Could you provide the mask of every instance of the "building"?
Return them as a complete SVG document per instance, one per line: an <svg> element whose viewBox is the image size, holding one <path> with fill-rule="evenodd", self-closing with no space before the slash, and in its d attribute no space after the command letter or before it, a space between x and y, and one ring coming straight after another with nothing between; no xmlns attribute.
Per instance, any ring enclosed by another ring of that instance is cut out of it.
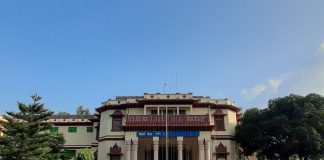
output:
<svg viewBox="0 0 324 160"><path fill-rule="evenodd" d="M100 107L96 108L97 114L89 116L65 115L55 115L49 121L55 125L50 131L63 133L66 141L63 147L67 150L73 152L83 148L91 148L98 160L165 160L167 156L169 160L237 160L239 150L234 139L235 128L240 117L239 108L235 106L234 102L227 99L213 99L209 97L199 96L193 96L192 93L184 94L177 93L175 94L148 94L146 93L142 96L117 96L116 99L110 99L102 103Z"/></svg>
<svg viewBox="0 0 324 160"><path fill-rule="evenodd" d="M65 143L63 147L65 149L69 151L73 154L78 150L84 148L91 148L95 154L98 149L98 145L96 128L98 125L98 118L92 115L55 115L47 122L51 122L54 126L53 128L52 126L51 132L57 132L62 133L65 139Z"/></svg>
<svg viewBox="0 0 324 160"><path fill-rule="evenodd" d="M98 160L165 160L167 155L169 160L209 160L213 159L224 160L233 160L238 158L238 148L234 140L235 127L238 123L239 113L240 109L231 101L227 99L213 99L209 97L197 96L193 96L192 93L184 94L144 94L144 96L118 96L116 99L103 102L101 107L97 108L99 121L98 150ZM166 123L168 127L166 131Z"/></svg>

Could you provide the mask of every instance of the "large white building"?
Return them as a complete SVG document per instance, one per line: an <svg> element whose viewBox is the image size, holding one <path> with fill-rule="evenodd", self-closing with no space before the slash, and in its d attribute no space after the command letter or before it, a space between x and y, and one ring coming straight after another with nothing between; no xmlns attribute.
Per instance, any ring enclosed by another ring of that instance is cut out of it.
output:
<svg viewBox="0 0 324 160"><path fill-rule="evenodd" d="M177 93L175 94L146 94L145 92L144 96L117 96L116 99L109 99L95 110L99 113L95 116L55 116L50 120L55 126L51 131L63 133L66 140L64 147L70 150L76 150L82 148L92 148L98 160L165 160L168 156L168 160L233 160L238 159L238 148L234 140L235 127L238 122L240 109L231 101L227 99L213 99L209 97L197 96L193 96L192 93L184 94Z"/></svg>

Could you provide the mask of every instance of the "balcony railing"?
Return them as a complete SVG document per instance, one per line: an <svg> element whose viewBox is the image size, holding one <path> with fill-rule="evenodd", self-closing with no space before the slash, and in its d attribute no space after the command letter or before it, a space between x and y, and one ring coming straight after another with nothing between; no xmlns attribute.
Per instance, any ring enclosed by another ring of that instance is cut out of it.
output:
<svg viewBox="0 0 324 160"><path fill-rule="evenodd" d="M209 115L168 115L168 126L206 126L210 125L209 119ZM165 123L166 116L164 115L154 115L150 114L152 115L126 115L126 125L129 126L165 126L166 122Z"/></svg>

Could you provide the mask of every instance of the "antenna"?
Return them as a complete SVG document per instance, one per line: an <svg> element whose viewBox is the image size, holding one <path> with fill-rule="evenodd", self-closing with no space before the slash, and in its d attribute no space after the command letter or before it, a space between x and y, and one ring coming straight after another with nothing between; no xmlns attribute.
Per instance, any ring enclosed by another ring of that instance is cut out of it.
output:
<svg viewBox="0 0 324 160"><path fill-rule="evenodd" d="M163 91L164 95L166 92L166 85L168 84L164 83L163 88L164 93Z"/></svg>
<svg viewBox="0 0 324 160"><path fill-rule="evenodd" d="M178 73L176 71L176 94L178 91Z"/></svg>

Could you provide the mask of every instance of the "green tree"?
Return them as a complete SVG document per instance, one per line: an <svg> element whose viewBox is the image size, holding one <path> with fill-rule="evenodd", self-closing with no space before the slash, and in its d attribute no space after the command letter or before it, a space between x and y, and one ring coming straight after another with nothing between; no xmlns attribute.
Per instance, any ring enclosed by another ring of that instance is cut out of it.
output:
<svg viewBox="0 0 324 160"><path fill-rule="evenodd" d="M8 122L4 124L4 136L0 138L0 159L9 160L13 159L18 160L38 160L53 159L57 159L61 151L61 147L64 141L62 134L48 132L53 125L44 121L48 120L53 113L47 109L45 109L44 104L39 103L41 97L36 94L32 96L33 102L32 104L26 104L18 102L18 106L19 112L9 112L4 117Z"/></svg>
<svg viewBox="0 0 324 160"><path fill-rule="evenodd" d="M58 115L62 115L66 116L67 115L71 115L67 112L61 111L56 114Z"/></svg>
<svg viewBox="0 0 324 160"><path fill-rule="evenodd" d="M62 160L70 160L74 158L75 156L75 152L69 150L65 150L61 153L60 158Z"/></svg>
<svg viewBox="0 0 324 160"><path fill-rule="evenodd" d="M83 106L81 106L77 107L77 109L76 114L79 115L90 115L90 112L88 108L84 108Z"/></svg>
<svg viewBox="0 0 324 160"><path fill-rule="evenodd" d="M244 155L250 155L254 152L258 153L258 157L266 157L270 159L281 159L285 160L297 155L299 158L310 159L317 159L324 155L324 97L317 94L311 94L304 96L294 95L292 94L282 98L277 98L269 101L268 109L259 109L255 108L247 110L241 119L241 124L236 127L236 134L235 136L237 141L243 150Z"/></svg>
<svg viewBox="0 0 324 160"><path fill-rule="evenodd" d="M92 150L88 148L84 148L86 149L82 149L77 152L76 156L76 160L94 160L94 156Z"/></svg>

